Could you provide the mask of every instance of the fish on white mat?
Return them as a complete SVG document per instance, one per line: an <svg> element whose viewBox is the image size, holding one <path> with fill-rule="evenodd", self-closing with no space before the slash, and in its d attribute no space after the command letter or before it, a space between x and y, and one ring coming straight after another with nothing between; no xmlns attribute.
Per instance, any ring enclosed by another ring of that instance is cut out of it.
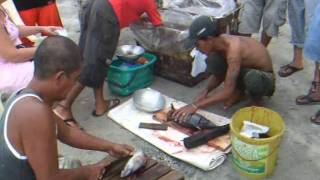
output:
<svg viewBox="0 0 320 180"><path fill-rule="evenodd" d="M132 174L145 165L147 161L147 156L140 150L138 151L136 151L132 157L131 157L122 171L120 176L121 178L126 177Z"/></svg>

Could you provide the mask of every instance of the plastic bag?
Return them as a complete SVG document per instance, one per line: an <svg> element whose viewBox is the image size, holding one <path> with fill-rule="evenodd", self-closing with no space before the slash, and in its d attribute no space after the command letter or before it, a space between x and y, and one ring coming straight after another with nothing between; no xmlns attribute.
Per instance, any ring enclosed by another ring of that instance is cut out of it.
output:
<svg viewBox="0 0 320 180"><path fill-rule="evenodd" d="M195 17L190 14L173 10L163 10L160 11L163 21L163 26L158 27L154 27L151 23L143 22L138 22L131 25L130 28L135 36L136 40L145 48L149 51L169 55L176 53L190 51L194 47L192 43L188 40L188 29L194 18Z"/></svg>
<svg viewBox="0 0 320 180"><path fill-rule="evenodd" d="M163 8L175 9L181 11L199 15L205 15L212 16L216 18L220 18L225 16L225 15L229 14L236 8L236 4L234 0L163 0Z"/></svg>
<svg viewBox="0 0 320 180"><path fill-rule="evenodd" d="M191 51L190 55L194 58L194 59L192 63L192 68L190 73L192 77L196 77L199 74L203 72L205 72L205 71L207 67L206 61L207 57L208 56L204 54L199 51L195 48Z"/></svg>

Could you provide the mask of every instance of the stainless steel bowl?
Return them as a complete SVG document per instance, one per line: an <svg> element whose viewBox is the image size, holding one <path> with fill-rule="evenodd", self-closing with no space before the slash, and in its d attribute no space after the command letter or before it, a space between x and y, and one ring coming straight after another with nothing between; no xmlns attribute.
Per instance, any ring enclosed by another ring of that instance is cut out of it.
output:
<svg viewBox="0 0 320 180"><path fill-rule="evenodd" d="M159 92L155 90L148 88L144 88L146 89L141 89L136 91L133 95L133 98L134 106L139 109L148 112L155 112L163 109L165 105L165 99L163 95Z"/></svg>
<svg viewBox="0 0 320 180"><path fill-rule="evenodd" d="M123 45L118 47L116 55L121 59L129 63L133 63L146 51L141 46L133 45Z"/></svg>

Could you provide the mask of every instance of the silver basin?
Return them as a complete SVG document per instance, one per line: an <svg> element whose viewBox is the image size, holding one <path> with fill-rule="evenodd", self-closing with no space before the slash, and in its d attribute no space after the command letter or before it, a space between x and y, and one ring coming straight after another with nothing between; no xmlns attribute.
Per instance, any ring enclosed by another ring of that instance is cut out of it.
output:
<svg viewBox="0 0 320 180"><path fill-rule="evenodd" d="M130 63L134 63L145 51L141 46L133 45L123 45L118 47L116 55L121 59Z"/></svg>
<svg viewBox="0 0 320 180"><path fill-rule="evenodd" d="M133 94L133 98L134 106L139 109L148 112L155 112L163 109L165 105L165 99L163 95L159 92L155 90L149 89L151 88L145 88L147 89L142 89L138 90Z"/></svg>

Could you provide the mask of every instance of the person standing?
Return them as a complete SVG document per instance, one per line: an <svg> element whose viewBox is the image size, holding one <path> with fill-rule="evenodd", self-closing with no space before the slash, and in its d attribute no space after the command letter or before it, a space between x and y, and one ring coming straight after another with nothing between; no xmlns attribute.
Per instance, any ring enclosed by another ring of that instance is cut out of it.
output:
<svg viewBox="0 0 320 180"><path fill-rule="evenodd" d="M103 89L104 83L108 66L106 62L107 59L112 59L116 49L121 29L127 27L132 23L137 21L143 18L145 21L146 17L142 14L146 13L151 22L154 26L158 26L162 25L162 20L154 0L88 0L83 7L80 15L81 31L79 42L85 61L85 65L81 73L79 81L72 89L65 100L61 101L53 111L70 126L79 127L72 114L71 109L72 104L76 98L86 86L93 88L95 99L95 109L92 113L93 116L101 116L120 103L119 99L104 100Z"/></svg>
<svg viewBox="0 0 320 180"><path fill-rule="evenodd" d="M293 46L293 58L292 62L288 64L281 67L278 73L280 77L287 77L299 71L303 70L304 67L303 62L303 50L305 39L306 33L311 19L315 11L315 9L320 0L288 0L288 12L289 22L291 29L291 42Z"/></svg>
<svg viewBox="0 0 320 180"><path fill-rule="evenodd" d="M285 23L286 19L287 0L243 0L242 2L244 7L240 14L240 22L238 32L242 35L246 36L250 36L254 33L259 33L262 26L261 41L262 44L267 47L273 37L277 37L279 33L279 27Z"/></svg>
<svg viewBox="0 0 320 180"><path fill-rule="evenodd" d="M304 55L309 59L314 62L315 62L315 65L314 78L312 83L308 94L297 97L296 102L299 105L303 105L315 103L319 103L320 101L320 48L320 44L319 46L320 38L320 3L319 3L316 8L314 16L311 22L309 32L308 30L308 35L305 42ZM320 111L319 111L312 117L311 118L311 122L316 123L314 124L320 125Z"/></svg>

